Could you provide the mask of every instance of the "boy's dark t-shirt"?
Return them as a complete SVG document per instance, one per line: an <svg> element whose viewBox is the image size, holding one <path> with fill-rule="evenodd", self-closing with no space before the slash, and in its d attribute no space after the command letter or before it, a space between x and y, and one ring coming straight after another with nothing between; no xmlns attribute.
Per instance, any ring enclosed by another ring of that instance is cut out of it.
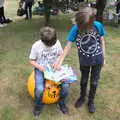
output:
<svg viewBox="0 0 120 120"><path fill-rule="evenodd" d="M84 33L77 32L79 31L77 25L73 26L75 28L72 28L69 34L67 40L68 38L68 41L76 42L76 45L78 49L78 53L80 61L80 65L87 66L102 64L103 64L103 53L101 44L100 37L104 35L104 30L102 24L98 23L100 22L95 21L92 27L88 32Z"/></svg>

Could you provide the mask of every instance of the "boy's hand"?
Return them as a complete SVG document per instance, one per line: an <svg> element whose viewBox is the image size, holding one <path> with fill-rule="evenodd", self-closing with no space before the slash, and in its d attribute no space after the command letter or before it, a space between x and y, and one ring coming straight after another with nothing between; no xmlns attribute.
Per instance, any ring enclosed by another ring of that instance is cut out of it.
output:
<svg viewBox="0 0 120 120"><path fill-rule="evenodd" d="M62 79L64 80L61 80L61 82L65 82L67 80Z"/></svg>
<svg viewBox="0 0 120 120"><path fill-rule="evenodd" d="M45 68L42 66L41 67L40 65L39 70L43 72L45 71Z"/></svg>

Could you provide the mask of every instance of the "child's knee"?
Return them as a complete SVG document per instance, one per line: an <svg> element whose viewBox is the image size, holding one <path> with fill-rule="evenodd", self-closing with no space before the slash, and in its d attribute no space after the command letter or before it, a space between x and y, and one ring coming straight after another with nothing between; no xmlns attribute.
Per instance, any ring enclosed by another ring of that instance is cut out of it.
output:
<svg viewBox="0 0 120 120"><path fill-rule="evenodd" d="M68 94L68 90L69 84L64 84L66 83L62 84L61 89L62 94Z"/></svg>
<svg viewBox="0 0 120 120"><path fill-rule="evenodd" d="M43 86L40 86L35 89L35 93L38 98L41 96L42 96L42 95L44 88Z"/></svg>
<svg viewBox="0 0 120 120"><path fill-rule="evenodd" d="M64 90L68 90L69 84L65 83L62 84L62 89Z"/></svg>
<svg viewBox="0 0 120 120"><path fill-rule="evenodd" d="M96 82L91 83L90 86L93 87L97 87L98 86L98 82L94 81Z"/></svg>

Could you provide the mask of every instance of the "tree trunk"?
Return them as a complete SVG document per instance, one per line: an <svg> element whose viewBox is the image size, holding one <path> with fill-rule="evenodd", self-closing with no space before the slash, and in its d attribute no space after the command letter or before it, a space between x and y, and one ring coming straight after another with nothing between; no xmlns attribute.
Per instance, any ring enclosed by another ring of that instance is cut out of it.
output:
<svg viewBox="0 0 120 120"><path fill-rule="evenodd" d="M78 0L78 2L84 2L84 0Z"/></svg>
<svg viewBox="0 0 120 120"><path fill-rule="evenodd" d="M45 9L44 13L45 21L45 26L49 25L50 21L50 9L52 2L52 0L43 0L44 7Z"/></svg>
<svg viewBox="0 0 120 120"><path fill-rule="evenodd" d="M96 10L97 8L96 20L97 20L103 23L103 12L106 5L107 0L96 0Z"/></svg>

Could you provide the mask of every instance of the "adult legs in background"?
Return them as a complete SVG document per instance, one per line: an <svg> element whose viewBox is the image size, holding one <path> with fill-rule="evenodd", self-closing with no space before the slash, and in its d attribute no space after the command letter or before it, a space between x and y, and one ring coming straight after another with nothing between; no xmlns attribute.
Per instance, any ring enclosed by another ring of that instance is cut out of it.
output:
<svg viewBox="0 0 120 120"><path fill-rule="evenodd" d="M0 23L2 23L2 8L0 8Z"/></svg>
<svg viewBox="0 0 120 120"><path fill-rule="evenodd" d="M25 3L25 12L26 16L25 19L28 19L28 3Z"/></svg>
<svg viewBox="0 0 120 120"><path fill-rule="evenodd" d="M25 8L26 18L24 19L29 19L30 18L31 20L32 16L32 4L34 3L31 2L29 3L25 3Z"/></svg>
<svg viewBox="0 0 120 120"><path fill-rule="evenodd" d="M7 24L3 24L7 22L6 21L4 14L4 7L1 7L0 10L0 27L4 27L8 25Z"/></svg>
<svg viewBox="0 0 120 120"><path fill-rule="evenodd" d="M34 3L29 3L28 7L29 5L29 17L31 20L32 16L32 4Z"/></svg>
<svg viewBox="0 0 120 120"><path fill-rule="evenodd" d="M1 7L0 10L0 23L2 23L3 24L5 20L4 11L4 7Z"/></svg>

